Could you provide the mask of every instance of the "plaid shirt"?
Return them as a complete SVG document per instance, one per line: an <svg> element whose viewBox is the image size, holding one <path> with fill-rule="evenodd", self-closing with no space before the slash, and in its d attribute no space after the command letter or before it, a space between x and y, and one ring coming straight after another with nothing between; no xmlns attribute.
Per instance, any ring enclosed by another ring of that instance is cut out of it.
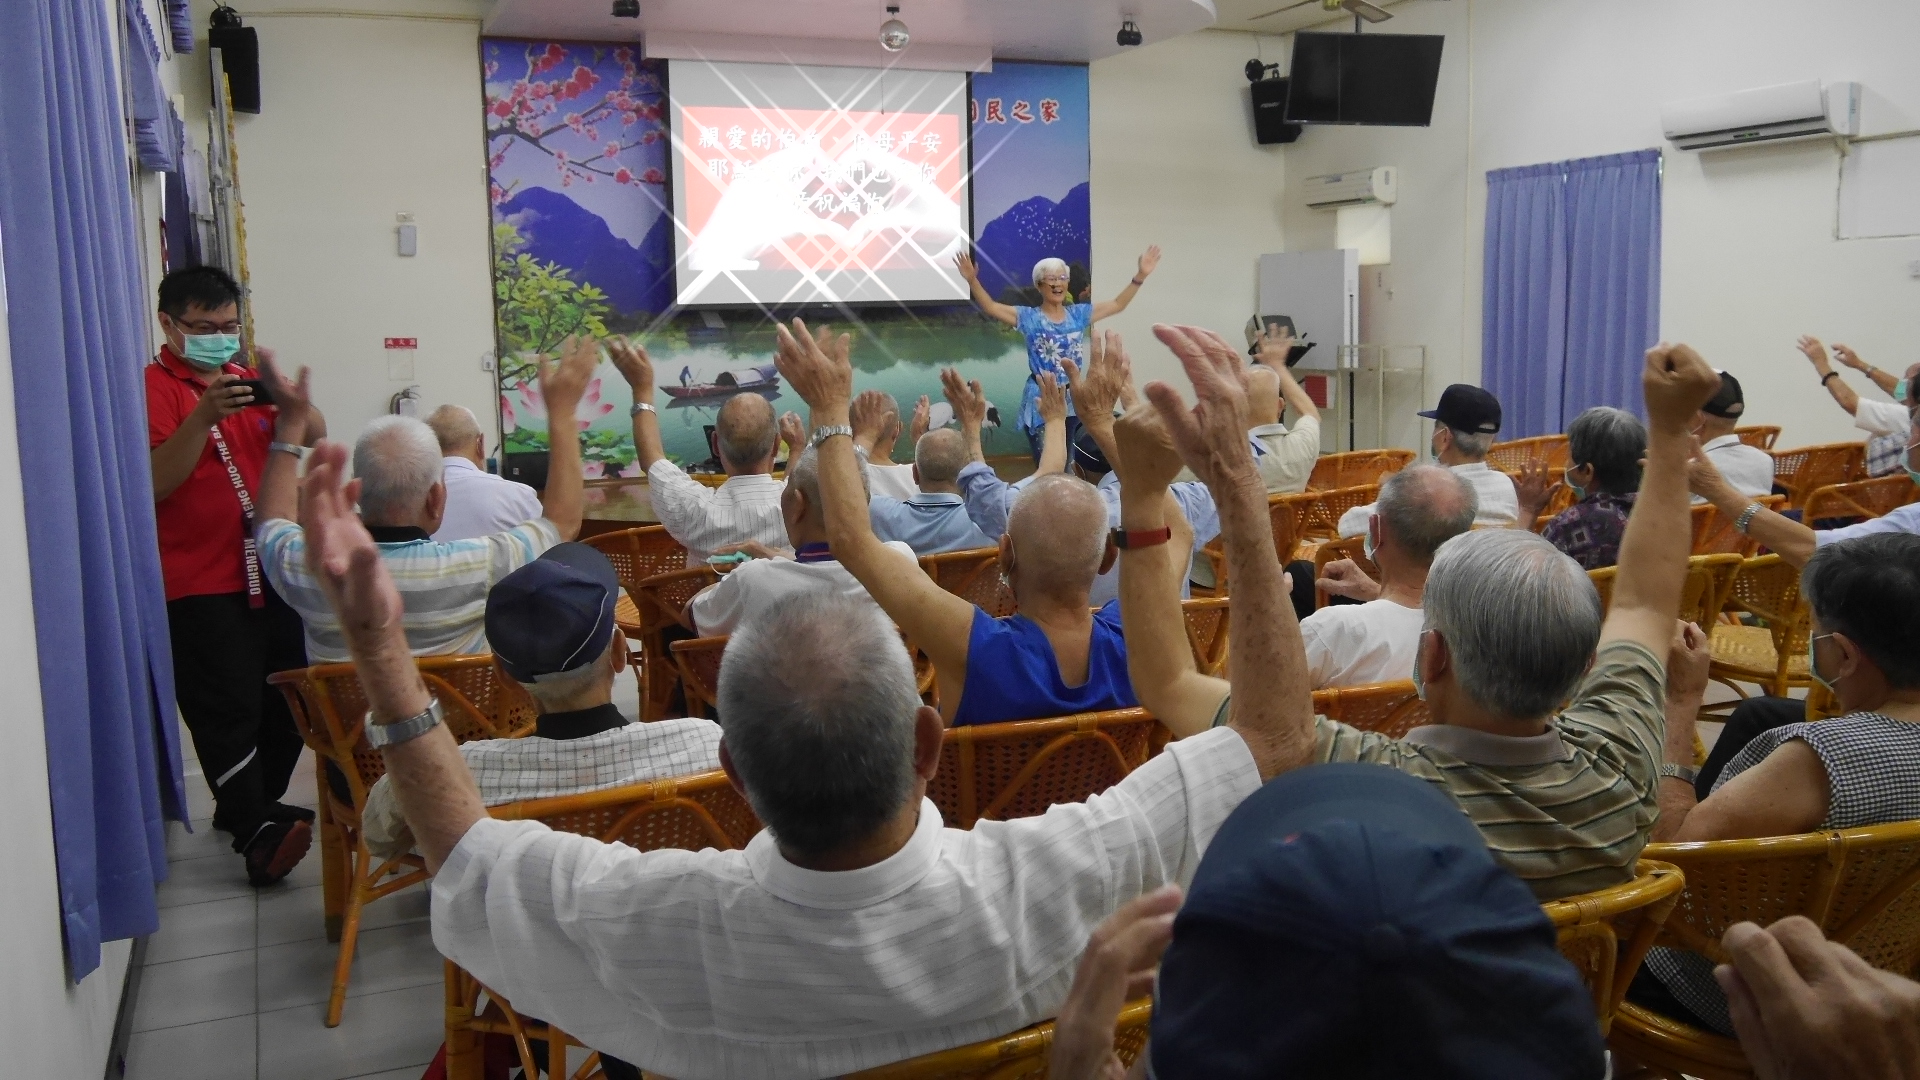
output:
<svg viewBox="0 0 1920 1080"><path fill-rule="evenodd" d="M1616 566L1619 548L1636 493L1617 495L1595 491L1552 519L1542 531L1543 537L1587 570Z"/></svg>

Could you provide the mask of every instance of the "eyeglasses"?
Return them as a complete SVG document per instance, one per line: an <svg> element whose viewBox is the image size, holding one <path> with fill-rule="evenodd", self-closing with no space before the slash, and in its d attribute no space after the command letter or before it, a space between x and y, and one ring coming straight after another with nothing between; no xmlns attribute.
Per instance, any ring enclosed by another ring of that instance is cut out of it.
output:
<svg viewBox="0 0 1920 1080"><path fill-rule="evenodd" d="M1065 285L1069 282L1069 278L1057 276L1049 276L1041 278L1041 284L1048 285Z"/></svg>
<svg viewBox="0 0 1920 1080"><path fill-rule="evenodd" d="M190 321L170 316L175 326L185 333L202 335L209 334L237 334L242 327L238 319L220 323L198 320Z"/></svg>

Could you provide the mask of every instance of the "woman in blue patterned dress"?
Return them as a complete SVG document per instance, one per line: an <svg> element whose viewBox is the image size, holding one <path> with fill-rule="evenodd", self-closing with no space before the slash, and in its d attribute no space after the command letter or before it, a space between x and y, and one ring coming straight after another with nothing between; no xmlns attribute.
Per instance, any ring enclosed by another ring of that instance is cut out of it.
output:
<svg viewBox="0 0 1920 1080"><path fill-rule="evenodd" d="M1086 361L1085 337L1092 324L1125 310L1159 262L1160 248L1151 245L1139 258L1135 277L1112 301L1069 303L1069 267L1059 258L1042 259L1032 270L1032 279L1042 301L1038 307L1008 305L994 300L981 285L977 268L965 251L956 257L956 265L968 282L975 305L987 316L1017 329L1026 340L1031 375L1024 388L1019 415L1019 428L1027 434L1035 461L1039 459L1044 422L1038 411L1039 394L1037 378L1045 374L1065 386L1065 377L1059 362L1070 358L1083 367ZM1069 405L1069 440L1077 433L1078 423Z"/></svg>

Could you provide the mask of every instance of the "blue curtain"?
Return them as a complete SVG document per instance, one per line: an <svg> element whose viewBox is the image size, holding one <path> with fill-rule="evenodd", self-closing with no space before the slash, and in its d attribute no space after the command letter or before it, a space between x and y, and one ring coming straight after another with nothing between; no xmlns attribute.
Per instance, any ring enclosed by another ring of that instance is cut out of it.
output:
<svg viewBox="0 0 1920 1080"><path fill-rule="evenodd" d="M104 4L70 0L8 0L0 6L0 231L41 689L63 924L70 974L77 980L99 965L101 941L149 933L159 926L153 886L166 875L162 816L184 819L184 799L147 445L142 367L147 362L147 314L109 14Z"/></svg>
<svg viewBox="0 0 1920 1080"><path fill-rule="evenodd" d="M1505 415L1502 438L1516 438L1560 432L1581 410L1601 403L1643 413L1639 381L1644 351L1657 341L1661 213L1660 151L1646 151L1490 171L1483 272L1483 384L1501 399Z"/></svg>

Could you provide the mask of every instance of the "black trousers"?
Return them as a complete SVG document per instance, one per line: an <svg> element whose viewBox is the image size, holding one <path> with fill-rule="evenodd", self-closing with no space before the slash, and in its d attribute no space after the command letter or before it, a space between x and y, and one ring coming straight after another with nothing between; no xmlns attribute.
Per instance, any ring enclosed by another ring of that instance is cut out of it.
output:
<svg viewBox="0 0 1920 1080"><path fill-rule="evenodd" d="M306 666L303 624L298 615L268 587L265 607L251 608L245 593L182 597L167 604L177 703L215 801L218 826L233 833L235 851L241 851L267 817L267 806L283 797L304 745L280 690L265 683L269 673Z"/></svg>
<svg viewBox="0 0 1920 1080"><path fill-rule="evenodd" d="M1806 720L1804 700L1767 696L1749 698L1737 706L1731 714L1695 781L1697 799L1705 800L1728 762L1758 736L1766 731Z"/></svg>

